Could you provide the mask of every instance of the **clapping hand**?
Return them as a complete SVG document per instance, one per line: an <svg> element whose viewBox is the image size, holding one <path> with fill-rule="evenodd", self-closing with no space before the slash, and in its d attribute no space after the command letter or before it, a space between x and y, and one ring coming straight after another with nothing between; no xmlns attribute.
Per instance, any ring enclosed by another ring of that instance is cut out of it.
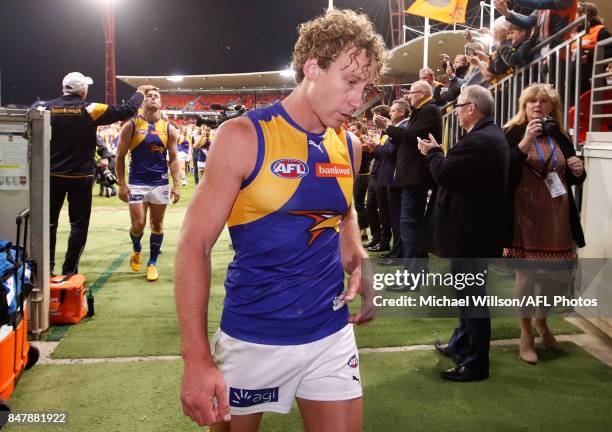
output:
<svg viewBox="0 0 612 432"><path fill-rule="evenodd" d="M380 115L376 114L373 118L374 123L377 127L381 129L385 129L391 124L390 120Z"/></svg>
<svg viewBox="0 0 612 432"><path fill-rule="evenodd" d="M420 152L424 155L427 155L430 150L434 148L440 148L440 146L435 139L432 134L429 134L429 139L425 139L417 138L418 142L418 148Z"/></svg>

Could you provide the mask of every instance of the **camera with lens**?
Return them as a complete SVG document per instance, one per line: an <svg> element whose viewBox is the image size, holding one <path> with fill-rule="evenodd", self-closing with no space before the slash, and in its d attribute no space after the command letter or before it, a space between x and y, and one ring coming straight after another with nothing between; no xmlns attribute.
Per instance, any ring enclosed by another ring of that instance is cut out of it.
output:
<svg viewBox="0 0 612 432"><path fill-rule="evenodd" d="M541 136L553 136L560 133L560 126L558 122L553 118L548 116L546 117L542 117L540 120L542 128L542 132Z"/></svg>
<svg viewBox="0 0 612 432"><path fill-rule="evenodd" d="M105 182L110 186L111 186L118 183L118 181L116 177L110 169L106 168L106 169L102 171L101 175Z"/></svg>

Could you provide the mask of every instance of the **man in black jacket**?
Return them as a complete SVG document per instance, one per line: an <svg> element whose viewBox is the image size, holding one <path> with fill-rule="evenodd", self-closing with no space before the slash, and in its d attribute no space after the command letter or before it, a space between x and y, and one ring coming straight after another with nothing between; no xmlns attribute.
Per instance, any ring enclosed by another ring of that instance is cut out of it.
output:
<svg viewBox="0 0 612 432"><path fill-rule="evenodd" d="M138 90L125 104L112 106L99 103L90 103L85 101L89 86L93 83L92 79L78 72L71 72L63 78L63 95L58 98L38 105L39 108L48 109L51 113L50 171L50 269L54 272L56 236L60 211L67 195L69 206L69 215L71 227L67 250L61 274L70 275L78 272L78 263L86 243L92 203L92 191L94 170L94 153L97 147L96 130L98 126L110 124L127 119L135 114L143 101L145 92L150 86L140 86ZM108 156L103 149L100 153L102 166L108 166Z"/></svg>
<svg viewBox="0 0 612 432"><path fill-rule="evenodd" d="M425 157L437 188L434 199L428 210L427 221L429 250L441 257L451 258L451 272L456 275L460 273L486 276L487 270L486 258L500 257L502 253L504 220L506 211L510 157L505 137L491 117L494 104L490 91L480 86L466 86L458 98L455 111L459 124L467 133L445 154L434 138L420 141L419 148ZM436 344L436 349L443 355L451 358L457 363L456 367L441 373L444 379L456 381L469 381L486 379L489 375L490 315L487 306L474 306L473 298L485 295L485 283L481 286L475 285L456 290L457 299L467 299L469 306L460 309L460 324L455 330L448 345Z"/></svg>
<svg viewBox="0 0 612 432"><path fill-rule="evenodd" d="M384 188L386 192L386 198L382 193L379 202L379 207L382 212L387 212L393 239L391 250L387 256L382 256L378 262L384 264L390 264L394 258L402 258L402 246L400 238L401 194L401 189L395 185L395 176L398 153L398 145L384 132L384 128L389 124L393 125L398 128L405 128L408 121L409 107L406 101L400 99L393 102L390 109L390 118L384 117L375 113L374 118L383 118L385 122L379 121L377 125L382 130L387 139L374 147L374 155L375 159L380 161L377 177L378 181L378 185ZM387 244L383 244L376 248L372 247L367 249L372 252L381 252L389 248L382 248Z"/></svg>
<svg viewBox="0 0 612 432"><path fill-rule="evenodd" d="M442 117L439 109L432 100L432 88L427 81L418 81L412 84L409 94L410 100L413 110L405 128L399 128L392 125L385 118L375 117L375 123L380 127L384 127L388 135L398 147L398 151L395 174L395 186L401 187L400 235L402 243L403 258L413 261L408 263L408 270L418 270L413 259L427 257L417 243L425 212L427 193L432 183L431 175L426 165L424 156L419 152L417 138L425 138L430 134L441 141L442 129ZM389 291L410 291L412 287L389 287Z"/></svg>

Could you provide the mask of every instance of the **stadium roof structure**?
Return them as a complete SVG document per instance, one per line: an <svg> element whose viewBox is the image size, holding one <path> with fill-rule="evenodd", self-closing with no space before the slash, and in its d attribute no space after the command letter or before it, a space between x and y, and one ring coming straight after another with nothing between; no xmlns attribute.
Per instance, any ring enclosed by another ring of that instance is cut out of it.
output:
<svg viewBox="0 0 612 432"><path fill-rule="evenodd" d="M164 91L188 92L211 91L230 91L239 92L239 91L292 89L295 85L293 75L284 71L268 71L263 72L224 74L169 76L117 76L117 79L131 86L136 87L140 85L153 85Z"/></svg>
<svg viewBox="0 0 612 432"><path fill-rule="evenodd" d="M116 78L133 87L146 84L154 85L163 91L174 92L231 92L277 90L290 89L295 86L292 74L282 71L224 74L171 76L133 76L121 75ZM423 57L424 37L419 37L391 50L391 57L388 64L388 71L382 78L382 84L410 83L418 79L418 72L423 64ZM429 41L429 64L434 70L440 67L439 54L446 53L453 59L455 55L464 52L465 39L462 31L443 31L430 34Z"/></svg>

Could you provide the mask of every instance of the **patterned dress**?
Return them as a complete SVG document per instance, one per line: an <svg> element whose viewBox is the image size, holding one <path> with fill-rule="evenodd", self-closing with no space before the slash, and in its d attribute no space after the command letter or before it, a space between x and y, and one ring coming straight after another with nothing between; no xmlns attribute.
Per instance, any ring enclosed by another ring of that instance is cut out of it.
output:
<svg viewBox="0 0 612 432"><path fill-rule="evenodd" d="M542 178L538 177L533 171L542 173L543 165L534 142L530 148L515 196L513 247L504 251L505 256L515 258L540 259L571 259L576 257L569 219L569 198L567 193L556 198L552 197ZM562 183L567 191L568 186L565 180L566 160L559 146L555 144L554 149L556 157L556 164L553 157L547 165L547 173L556 170ZM551 155L551 147L548 141L544 139L537 139L545 162Z"/></svg>

